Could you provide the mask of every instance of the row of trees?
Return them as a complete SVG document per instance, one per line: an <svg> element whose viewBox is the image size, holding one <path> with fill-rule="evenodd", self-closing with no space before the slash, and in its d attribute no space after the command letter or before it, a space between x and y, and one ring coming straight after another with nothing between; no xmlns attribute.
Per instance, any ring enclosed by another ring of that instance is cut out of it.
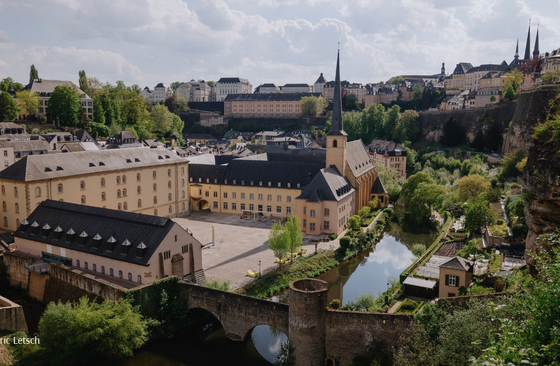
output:
<svg viewBox="0 0 560 366"><path fill-rule="evenodd" d="M419 127L417 119L419 115L417 111L407 110L400 114L400 107L396 105L388 109L379 104L374 104L360 112L349 112L344 114L343 119L344 130L348 133L348 138L350 141L360 139L367 145L375 138L392 140L397 142L414 141L418 140Z"/></svg>

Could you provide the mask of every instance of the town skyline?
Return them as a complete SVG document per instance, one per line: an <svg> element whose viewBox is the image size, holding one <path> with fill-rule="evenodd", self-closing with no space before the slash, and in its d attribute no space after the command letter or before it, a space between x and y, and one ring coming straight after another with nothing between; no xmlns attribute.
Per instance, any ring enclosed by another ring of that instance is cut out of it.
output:
<svg viewBox="0 0 560 366"><path fill-rule="evenodd" d="M120 79L127 85L136 84L152 88L158 83L185 82L192 79L217 80L221 77L240 77L248 79L254 87L262 84L313 83L322 72L327 80L334 80L333 59L340 41L341 61L346 67L341 79L362 83L385 81L393 76L404 74L437 74L445 61L448 75L459 61L478 64L509 62L513 59L517 38L521 54L525 47L528 23L531 18L531 51L534 45L536 30L539 24L540 50L543 54L559 47L560 31L554 27L554 19L560 14L560 4L531 1L505 2L466 1L460 6L451 6L438 0L418 2L401 1L389 4L367 1L345 2L325 0L279 2L271 0L262 0L251 6L241 1L210 0L199 3L175 0L166 2L134 3L81 4L73 0L55 0L34 4L29 1L13 2L2 0L0 4L0 20L5 26L0 32L0 79L10 76L16 81L27 84L30 64L35 64L41 78L78 81L78 70L85 70L88 76L113 84ZM18 27L25 27L28 31L18 31Z"/></svg>

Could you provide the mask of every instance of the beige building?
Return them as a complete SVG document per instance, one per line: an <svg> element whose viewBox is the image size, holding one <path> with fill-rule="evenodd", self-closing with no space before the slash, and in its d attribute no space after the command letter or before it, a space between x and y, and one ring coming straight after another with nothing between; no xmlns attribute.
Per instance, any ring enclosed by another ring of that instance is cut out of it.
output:
<svg viewBox="0 0 560 366"><path fill-rule="evenodd" d="M202 268L201 243L178 224L167 218L125 212L50 200L41 203L21 224L14 233L16 250L33 255L44 262L54 262L76 267L140 284L149 284L159 279L172 275L182 278L189 275L191 279L201 276Z"/></svg>
<svg viewBox="0 0 560 366"><path fill-rule="evenodd" d="M32 93L37 93L39 101L38 111L38 115L45 117L46 115L48 103L56 86L69 86L76 90L79 96L79 100L83 112L89 120L93 120L93 99L77 87L73 82L69 81L50 80L42 79L35 79L26 86L23 90L28 90Z"/></svg>
<svg viewBox="0 0 560 366"><path fill-rule="evenodd" d="M215 101L216 97L216 90L215 86L211 86L207 84L204 80L201 79L197 81L192 80L186 83L180 85L175 92L175 95L178 97L184 98L188 101L195 102L204 102Z"/></svg>
<svg viewBox="0 0 560 366"><path fill-rule="evenodd" d="M225 100L228 95L233 94L248 94L253 93L253 89L251 83L246 79L241 78L237 77L222 77L216 84L216 101L220 102Z"/></svg>
<svg viewBox="0 0 560 366"><path fill-rule="evenodd" d="M457 95L461 93L462 91L466 89L465 84L466 80L465 79L465 75L473 66L469 63L462 62L457 64L451 76L445 79L445 87L447 96Z"/></svg>
<svg viewBox="0 0 560 366"><path fill-rule="evenodd" d="M464 89L469 90L478 90L481 85L480 81L490 72L495 72L504 73L509 70L509 65L504 61L500 64L485 64L475 67L470 68L465 74L464 81ZM498 84L494 86L499 86Z"/></svg>
<svg viewBox="0 0 560 366"><path fill-rule="evenodd" d="M376 165L383 165L388 168L396 171L399 179L403 181L406 180L406 164L407 154L405 148L397 143L392 141L382 140L373 140L367 147L370 155L372 156L373 160Z"/></svg>
<svg viewBox="0 0 560 366"><path fill-rule="evenodd" d="M342 81L341 86L343 90L341 90L342 95L347 95L352 94L356 96L357 100L361 103L365 103L365 97L368 93L367 89L363 85L359 83L350 83L347 81ZM331 81L324 84L323 91L323 95L327 100L332 101L334 97L335 91L335 81Z"/></svg>
<svg viewBox="0 0 560 366"><path fill-rule="evenodd" d="M2 203L2 217L0 228L13 231L43 201L48 199L159 216L173 217L188 212L188 161L165 149L141 149L122 149L65 153L56 154L56 158L51 155L30 155L0 172L0 199Z"/></svg>
<svg viewBox="0 0 560 366"><path fill-rule="evenodd" d="M442 298L458 296L461 288L467 288L472 280L473 276L473 263L461 257L455 257L440 266L439 283L439 298Z"/></svg>
<svg viewBox="0 0 560 366"><path fill-rule="evenodd" d="M226 97L224 101L224 116L238 118L297 118L301 117L301 98L305 96L320 96L319 94L307 93L280 93L270 94L231 94Z"/></svg>

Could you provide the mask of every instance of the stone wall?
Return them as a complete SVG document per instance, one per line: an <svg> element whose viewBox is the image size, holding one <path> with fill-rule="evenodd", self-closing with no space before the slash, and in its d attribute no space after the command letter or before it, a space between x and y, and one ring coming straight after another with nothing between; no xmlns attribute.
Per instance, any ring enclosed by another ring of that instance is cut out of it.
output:
<svg viewBox="0 0 560 366"><path fill-rule="evenodd" d="M5 330L14 332L22 330L28 333L28 329L23 310L21 306L15 303L4 297L0 296L0 330Z"/></svg>
<svg viewBox="0 0 560 366"><path fill-rule="evenodd" d="M33 298L40 302L43 302L45 292L46 284L49 278L49 275L45 273L41 274L30 271L29 274L29 278L28 295Z"/></svg>
<svg viewBox="0 0 560 366"><path fill-rule="evenodd" d="M16 251L11 252L4 252L3 257L4 264L7 266L7 270L10 276L9 279L10 285L16 287L20 287L27 290L29 287L29 279L30 277L29 272L25 265L32 262L36 258L27 254Z"/></svg>
<svg viewBox="0 0 560 366"><path fill-rule="evenodd" d="M367 346L375 340L383 348L389 353L393 352L391 347L398 347L400 341L400 337L405 334L414 318L414 315L398 314L385 314L330 310L327 312L326 325L326 356L327 360L331 360L335 365L348 365L352 364L352 358L356 355L365 353Z"/></svg>

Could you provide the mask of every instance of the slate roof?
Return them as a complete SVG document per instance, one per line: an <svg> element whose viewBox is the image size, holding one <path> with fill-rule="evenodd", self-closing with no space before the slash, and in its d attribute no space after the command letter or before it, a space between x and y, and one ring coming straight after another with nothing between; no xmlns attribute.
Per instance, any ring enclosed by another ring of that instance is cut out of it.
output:
<svg viewBox="0 0 560 366"><path fill-rule="evenodd" d="M483 64L479 66L470 68L467 72L468 73L472 73L480 71L505 71L509 70L509 66L505 61L500 64Z"/></svg>
<svg viewBox="0 0 560 366"><path fill-rule="evenodd" d="M80 142L92 142L98 145L98 144L95 138L94 138L84 129L80 129L75 132L75 135Z"/></svg>
<svg viewBox="0 0 560 366"><path fill-rule="evenodd" d="M237 77L223 77L219 79L218 83L235 83L244 82L248 82L248 80L246 79L241 78Z"/></svg>
<svg viewBox="0 0 560 366"><path fill-rule="evenodd" d="M334 165L323 169L318 172L310 183L306 187L298 198L299 199L304 199L310 202L335 201L339 201L352 193L354 189L346 178L341 175Z"/></svg>
<svg viewBox="0 0 560 366"><path fill-rule="evenodd" d="M444 268L460 270L468 271L472 269L473 265L473 263L461 257L455 257L439 266L441 267L439 268Z"/></svg>
<svg viewBox="0 0 560 366"><path fill-rule="evenodd" d="M11 137L11 135L18 135L29 136L23 127L15 123L11 122L0 122L0 135L5 138L7 137ZM5 136L8 135L10 136Z"/></svg>
<svg viewBox="0 0 560 366"><path fill-rule="evenodd" d="M299 101L302 97L309 96L314 96L318 97L322 95L319 93L274 93L258 94L253 93L251 94L228 94L224 100L224 102L231 101L292 101L296 100Z"/></svg>
<svg viewBox="0 0 560 366"><path fill-rule="evenodd" d="M399 144L393 141L384 140L378 139L374 139L367 147L370 151L375 152L379 154L385 154L393 156L398 152L400 152L399 156L406 156L406 149Z"/></svg>
<svg viewBox="0 0 560 366"><path fill-rule="evenodd" d="M468 63L462 62L457 64L455 70L454 68L453 74L464 74L466 73L473 67L471 63Z"/></svg>
<svg viewBox="0 0 560 366"><path fill-rule="evenodd" d="M81 95L81 98L90 98L85 92L79 89L73 82L69 81L52 80L40 79L35 79L26 86L25 86L24 90L28 90L34 93L38 93L42 97L49 96L54 92L55 87L60 86L69 86L76 89Z"/></svg>
<svg viewBox="0 0 560 366"><path fill-rule="evenodd" d="M49 148L49 144L44 140L22 140L12 141L0 140L0 147L13 147L15 157L20 158L24 157L30 154L48 154Z"/></svg>
<svg viewBox="0 0 560 366"><path fill-rule="evenodd" d="M291 87L301 87L310 88L310 86L308 84L304 83L287 83L289 84L285 84L282 88Z"/></svg>
<svg viewBox="0 0 560 366"><path fill-rule="evenodd" d="M144 167L162 165L187 161L166 149L149 149L128 149L89 151L78 152L67 154L57 154L55 159L52 155L29 155L13 164L0 172L0 179L20 181L32 181L55 178L111 171L116 171L139 167Z"/></svg>
<svg viewBox="0 0 560 366"><path fill-rule="evenodd" d="M210 134L202 133L198 134L192 133L190 133L186 135L187 139L202 139L215 140L215 137Z"/></svg>
<svg viewBox="0 0 560 366"><path fill-rule="evenodd" d="M107 209L50 200L45 200L39 205L14 233L15 237L27 239L65 248L141 265L147 265L149 260L169 231L176 224L171 220L166 218Z"/></svg>
<svg viewBox="0 0 560 366"><path fill-rule="evenodd" d="M417 287L429 289L433 289L437 285L437 281L435 281L423 279L411 277L407 277L403 282L404 285L409 285Z"/></svg>
<svg viewBox="0 0 560 366"><path fill-rule="evenodd" d="M326 81L323 75L323 73L321 73L319 77L315 83L315 84L320 83L326 83Z"/></svg>
<svg viewBox="0 0 560 366"><path fill-rule="evenodd" d="M347 163L353 175L357 177L361 175L374 168L374 165L362 141L360 140L355 140L347 143Z"/></svg>
<svg viewBox="0 0 560 366"><path fill-rule="evenodd" d="M371 194L385 194L387 193L379 177L377 177L372 186Z"/></svg>

